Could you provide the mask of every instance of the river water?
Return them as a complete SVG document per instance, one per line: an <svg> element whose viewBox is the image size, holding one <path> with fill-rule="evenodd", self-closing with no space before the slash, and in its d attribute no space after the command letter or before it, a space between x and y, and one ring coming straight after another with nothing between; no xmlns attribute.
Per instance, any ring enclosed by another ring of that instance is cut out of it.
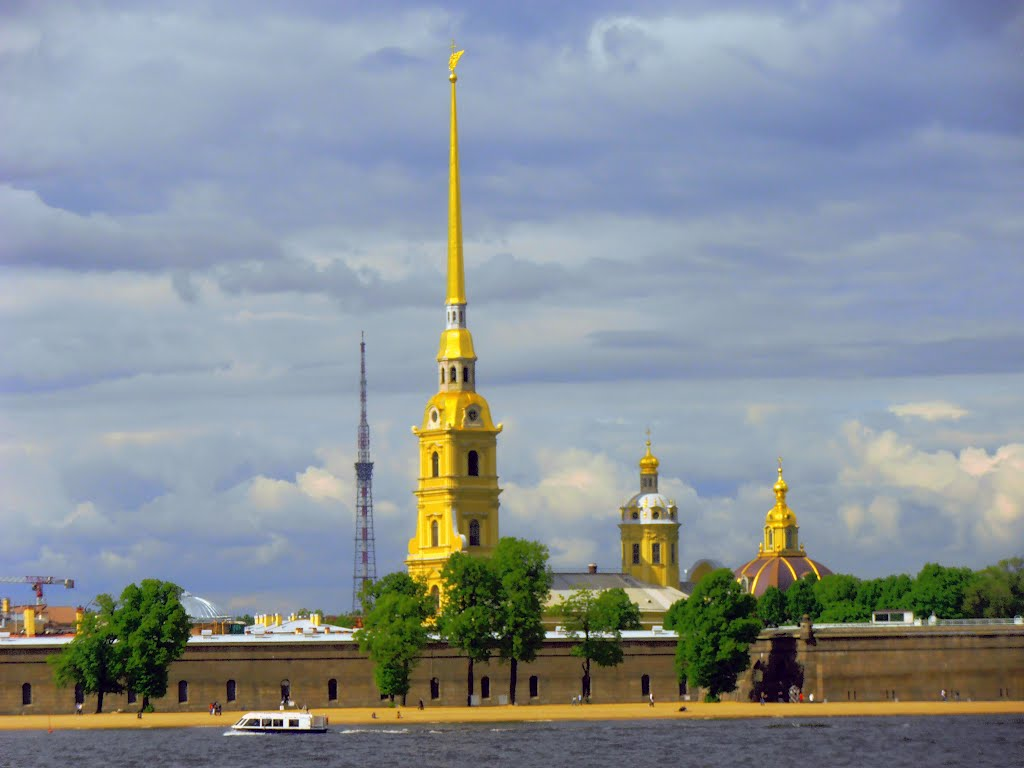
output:
<svg viewBox="0 0 1024 768"><path fill-rule="evenodd" d="M674 720L438 725L351 727L335 723L327 734L291 735L231 734L219 728L158 729L139 731L0 731L0 765L31 768L35 766L173 768L197 766L259 767L315 766L319 768L381 766L400 768L448 768L467 766L561 767L588 768L595 766L723 766L757 764L816 768L826 766L932 766L957 765L1010 767L1024 765L1024 716L939 716L810 719Z"/></svg>

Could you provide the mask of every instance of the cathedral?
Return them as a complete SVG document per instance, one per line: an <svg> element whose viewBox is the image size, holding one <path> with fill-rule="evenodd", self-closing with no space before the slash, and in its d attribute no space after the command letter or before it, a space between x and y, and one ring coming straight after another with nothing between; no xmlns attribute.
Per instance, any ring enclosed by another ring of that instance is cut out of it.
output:
<svg viewBox="0 0 1024 768"><path fill-rule="evenodd" d="M463 251L456 96L456 66L463 51L453 51L449 61L450 124L447 268L443 326L436 358L437 392L428 400L420 424L412 429L419 443L419 474L415 493L417 510L415 534L409 541L406 565L409 575L423 581L436 602L442 598L441 570L449 556L457 551L488 558L493 552L499 537L499 494L497 467L497 437L503 426L493 421L489 405L476 388L476 356L468 321ZM659 460L653 455L648 432L645 453L639 461L639 490L620 508L621 574L599 573L594 565L579 573L556 573L547 606L551 609L574 590L622 588L640 606L645 626L656 626L670 605L688 594L693 584L720 564L701 559L689 571L690 582L680 583L679 512L676 504L658 491ZM785 500L788 487L783 479L780 459L775 505L768 513L758 557L735 571L738 582L758 596L770 585L784 589L807 573L826 575L832 571L807 557L798 541L796 519Z"/></svg>

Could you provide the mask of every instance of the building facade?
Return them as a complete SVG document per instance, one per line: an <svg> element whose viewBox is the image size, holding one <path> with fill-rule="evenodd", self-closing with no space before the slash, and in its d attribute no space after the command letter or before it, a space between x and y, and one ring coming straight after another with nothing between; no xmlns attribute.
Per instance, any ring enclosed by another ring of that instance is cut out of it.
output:
<svg viewBox="0 0 1024 768"><path fill-rule="evenodd" d="M620 508L620 533L622 553L622 573L640 582L678 589L680 585L678 508L674 502L661 494L658 489L658 474L659 460L651 453L651 441L646 441L646 452L639 462L640 490Z"/></svg>

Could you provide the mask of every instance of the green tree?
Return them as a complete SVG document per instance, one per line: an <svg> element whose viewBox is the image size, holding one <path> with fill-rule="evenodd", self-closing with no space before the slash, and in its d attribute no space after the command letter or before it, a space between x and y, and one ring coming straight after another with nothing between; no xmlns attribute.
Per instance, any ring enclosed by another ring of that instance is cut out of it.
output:
<svg viewBox="0 0 1024 768"><path fill-rule="evenodd" d="M815 594L814 586L817 581L816 575L811 573L789 586L786 592L787 613L792 621L799 623L804 615L808 615L812 621L816 620L821 612L821 606Z"/></svg>
<svg viewBox="0 0 1024 768"><path fill-rule="evenodd" d="M121 683L122 665L114 622L115 602L109 595L101 594L95 599L99 610L85 613L73 640L60 653L49 656L47 660L53 667L57 686L62 688L71 685L81 685L83 692L97 696L96 713L102 713L104 693L119 693L124 690Z"/></svg>
<svg viewBox="0 0 1024 768"><path fill-rule="evenodd" d="M475 687L474 663L488 661L496 644L497 617L501 603L501 585L492 561L457 552L450 556L441 572L441 578L444 584L444 602L437 622L440 635L454 646L462 650L468 656L467 685L467 705L471 705Z"/></svg>
<svg viewBox="0 0 1024 768"><path fill-rule="evenodd" d="M595 662L602 667L616 666L622 662L621 630L640 629L640 608L631 601L623 589L617 588L597 592L584 588L575 591L557 607L565 621L564 626L567 637L577 641L570 651L572 655L583 659L581 689L582 696L589 701L591 693L591 663Z"/></svg>
<svg viewBox="0 0 1024 768"><path fill-rule="evenodd" d="M860 580L853 576L845 574L830 574L823 577L813 585L813 591L821 607L817 620L823 623L861 622L870 620L870 610L857 601Z"/></svg>
<svg viewBox="0 0 1024 768"><path fill-rule="evenodd" d="M900 574L862 582L858 588L857 602L866 607L868 611L910 609L910 595L914 582L908 574Z"/></svg>
<svg viewBox="0 0 1024 768"><path fill-rule="evenodd" d="M1004 618L1024 614L1024 559L1017 557L1000 561L996 566L989 566L978 573L965 590L962 611L967 617L982 618Z"/></svg>
<svg viewBox="0 0 1024 768"><path fill-rule="evenodd" d="M365 583L361 595L362 603L366 610L364 625L354 636L363 652L367 652L374 665L374 678L379 691L393 700L400 695L403 706L409 690L411 675L420 654L427 643L429 629L428 622L433 614L433 602L427 594L424 584L401 572L389 574L376 582Z"/></svg>
<svg viewBox="0 0 1024 768"><path fill-rule="evenodd" d="M706 701L718 701L721 693L735 690L737 676L750 665L749 646L757 637L761 624L755 615L756 599L742 590L729 569L719 569L704 577L696 586L690 598L686 600L676 627L679 638L676 657L677 672L681 681L685 673L691 686L706 688Z"/></svg>
<svg viewBox="0 0 1024 768"><path fill-rule="evenodd" d="M501 603L497 613L498 647L501 658L510 662L510 677L509 698L511 703L515 705L518 661L532 661L543 644L545 635L542 619L543 606L552 585L552 574L548 564L548 551L544 544L510 537L504 537L499 540L492 559L501 584Z"/></svg>
<svg viewBox="0 0 1024 768"><path fill-rule="evenodd" d="M191 632L191 622L179 599L183 589L172 583L147 578L139 585L131 584L122 591L114 616L119 652L123 660L122 683L125 688L142 695L141 711L150 710L150 699L165 696L168 685L168 669L171 663L182 655Z"/></svg>
<svg viewBox="0 0 1024 768"><path fill-rule="evenodd" d="M757 601L756 615L765 627L776 627L787 623L789 616L787 611L786 598L785 594L775 586L769 586Z"/></svg>
<svg viewBox="0 0 1024 768"><path fill-rule="evenodd" d="M917 616L927 617L933 614L942 619L959 619L965 617L963 611L965 593L976 575L970 568L952 568L933 563L927 563L914 581L909 597L910 606Z"/></svg>

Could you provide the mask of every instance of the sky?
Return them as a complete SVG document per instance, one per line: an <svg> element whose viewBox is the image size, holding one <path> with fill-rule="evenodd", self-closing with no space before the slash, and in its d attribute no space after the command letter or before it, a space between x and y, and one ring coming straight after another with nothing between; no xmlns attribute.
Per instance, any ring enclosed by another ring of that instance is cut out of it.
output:
<svg viewBox="0 0 1024 768"><path fill-rule="evenodd" d="M679 505L681 566L709 557L734 568L755 557L780 455L807 553L833 570L866 578L919 571L926 562L978 568L1024 553L1024 73L1024 4L1009 2L744 2L315 2L24 2L0 6L0 575L76 578L75 592L49 587L51 604L82 604L145 578L168 579L236 614L352 608L360 333L366 332L377 575L400 570L415 526L416 440L410 431L436 388L436 346L444 325L450 44L461 47L458 99L468 318L478 356L478 388L505 429L498 438L502 534L544 541L556 571L620 571L619 508L637 489L647 429L661 464L661 490ZM33 600L29 586L3 585L14 603Z"/></svg>

